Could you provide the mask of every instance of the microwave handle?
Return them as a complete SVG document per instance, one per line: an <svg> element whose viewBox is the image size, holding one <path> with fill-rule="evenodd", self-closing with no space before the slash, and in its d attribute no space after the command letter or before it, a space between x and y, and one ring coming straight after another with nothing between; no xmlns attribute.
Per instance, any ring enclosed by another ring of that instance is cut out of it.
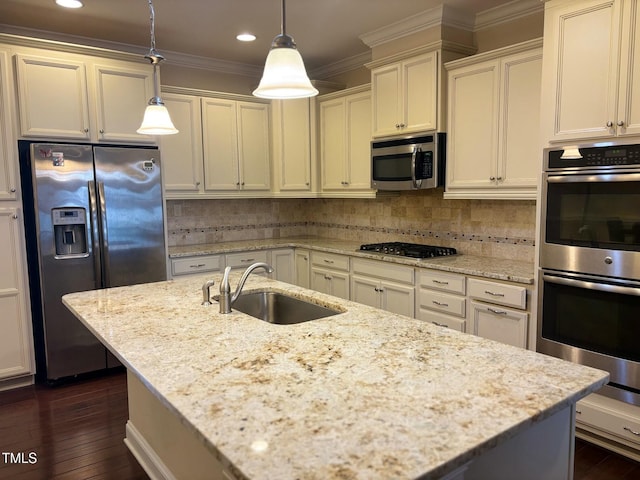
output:
<svg viewBox="0 0 640 480"><path fill-rule="evenodd" d="M416 175L417 155L421 152L421 150L420 146L416 145L417 146L414 146L412 154L411 167L412 183L414 188L419 188L420 186L416 177Z"/></svg>
<svg viewBox="0 0 640 480"><path fill-rule="evenodd" d="M545 282L580 288L596 290L611 293L640 296L640 288L629 287L610 284L605 284L598 282L594 282L551 275L547 273L543 273L542 278Z"/></svg>

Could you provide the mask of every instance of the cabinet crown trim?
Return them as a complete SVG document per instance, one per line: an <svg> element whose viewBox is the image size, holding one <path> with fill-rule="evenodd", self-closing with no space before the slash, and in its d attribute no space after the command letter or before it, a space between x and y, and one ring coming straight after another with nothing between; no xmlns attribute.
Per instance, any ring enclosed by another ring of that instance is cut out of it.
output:
<svg viewBox="0 0 640 480"><path fill-rule="evenodd" d="M533 50L537 48L542 48L543 44L543 38L537 38L535 39L508 46L462 58L448 62L444 65L447 70L474 64L480 62L504 57L505 56Z"/></svg>
<svg viewBox="0 0 640 480"><path fill-rule="evenodd" d="M254 103L271 104L270 100L258 98L253 96L215 91L197 89L185 87L162 85L161 90L162 93L167 93L187 95L202 97L223 99L241 101L245 101Z"/></svg>
<svg viewBox="0 0 640 480"><path fill-rule="evenodd" d="M402 52L384 57L365 64L368 69L372 69L414 57L423 54L430 53L436 51L444 51L461 54L467 56L475 54L477 50L476 48L464 44L448 41L440 40L420 47L413 48Z"/></svg>

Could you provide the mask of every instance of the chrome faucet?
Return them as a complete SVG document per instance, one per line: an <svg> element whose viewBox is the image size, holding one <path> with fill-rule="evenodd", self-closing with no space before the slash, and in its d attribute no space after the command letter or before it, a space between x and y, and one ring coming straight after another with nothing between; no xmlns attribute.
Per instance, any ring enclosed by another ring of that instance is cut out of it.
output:
<svg viewBox="0 0 640 480"><path fill-rule="evenodd" d="M203 298L202 305L211 305L210 298L210 289L214 284L214 280L208 280L203 284L202 289Z"/></svg>
<svg viewBox="0 0 640 480"><path fill-rule="evenodd" d="M232 267L227 266L225 269L222 281L220 285L220 294L219 299L220 309L220 313L226 314L231 312L231 307L240 294L249 275L257 268L263 268L268 273L273 273L273 268L269 265L263 262L259 262L251 265L245 270L238 284L234 294L232 296L228 277Z"/></svg>

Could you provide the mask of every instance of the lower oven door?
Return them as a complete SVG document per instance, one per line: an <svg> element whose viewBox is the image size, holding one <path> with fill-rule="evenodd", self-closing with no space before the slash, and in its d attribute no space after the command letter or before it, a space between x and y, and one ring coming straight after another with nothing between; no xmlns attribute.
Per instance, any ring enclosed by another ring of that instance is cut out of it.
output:
<svg viewBox="0 0 640 480"><path fill-rule="evenodd" d="M567 360L601 369L610 372L610 386L622 388L635 398L630 403L640 402L640 282L622 282L601 277L554 272L542 270L540 274L539 316L537 336L537 351Z"/></svg>

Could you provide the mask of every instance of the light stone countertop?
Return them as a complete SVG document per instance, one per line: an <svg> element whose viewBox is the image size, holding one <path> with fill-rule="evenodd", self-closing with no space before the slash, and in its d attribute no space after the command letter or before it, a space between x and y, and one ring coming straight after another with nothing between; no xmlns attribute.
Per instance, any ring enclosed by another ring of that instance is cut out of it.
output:
<svg viewBox="0 0 640 480"><path fill-rule="evenodd" d="M461 254L438 258L418 259L360 251L361 242L338 240L316 237L289 237L276 239L249 240L209 244L169 247L169 258L177 258L189 256L221 254L241 251L293 247L314 250L380 260L417 267L430 268L450 272L508 281L530 285L534 283L534 267L532 263L521 261Z"/></svg>
<svg viewBox="0 0 640 480"><path fill-rule="evenodd" d="M477 337L254 275L248 277L245 292L261 288L280 290L340 309L343 313L323 319L292 325L273 325L237 312L226 315L218 314L217 305L201 306L203 282L213 277L218 287L222 275L218 273L164 282L68 294L62 300L150 391L230 470L246 479L395 479L438 478L563 409L607 383L608 373ZM240 273L231 273L232 287L236 284Z"/></svg>

